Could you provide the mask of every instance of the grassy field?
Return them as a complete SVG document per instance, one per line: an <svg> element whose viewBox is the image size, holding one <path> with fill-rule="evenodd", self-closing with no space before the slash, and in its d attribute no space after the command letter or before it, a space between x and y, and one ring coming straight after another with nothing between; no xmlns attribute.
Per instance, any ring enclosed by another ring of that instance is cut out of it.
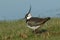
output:
<svg viewBox="0 0 60 40"><path fill-rule="evenodd" d="M60 40L60 18L52 18L52 19L45 23L41 29L40 27L41 30L44 29L48 31L37 34L32 33L32 30L26 27L26 25L25 20L21 20L7 21L0 21L0 40Z"/></svg>

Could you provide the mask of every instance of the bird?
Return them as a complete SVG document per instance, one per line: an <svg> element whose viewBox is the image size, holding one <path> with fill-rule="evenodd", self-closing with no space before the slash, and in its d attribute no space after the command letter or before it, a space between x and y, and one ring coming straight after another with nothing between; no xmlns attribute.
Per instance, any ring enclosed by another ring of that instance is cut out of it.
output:
<svg viewBox="0 0 60 40"><path fill-rule="evenodd" d="M35 33L37 33L37 29L41 27L41 25L45 24L47 21L51 19L50 17L42 18L37 17L33 17L31 14L31 6L30 8L26 15L25 16L26 23L28 28L32 29Z"/></svg>

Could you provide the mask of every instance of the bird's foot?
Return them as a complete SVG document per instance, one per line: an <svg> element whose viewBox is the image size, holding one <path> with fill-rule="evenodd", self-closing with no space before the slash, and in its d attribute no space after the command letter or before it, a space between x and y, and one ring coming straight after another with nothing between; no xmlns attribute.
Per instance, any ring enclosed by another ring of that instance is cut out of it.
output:
<svg viewBox="0 0 60 40"><path fill-rule="evenodd" d="M38 34L40 32L37 30L32 31L33 33Z"/></svg>

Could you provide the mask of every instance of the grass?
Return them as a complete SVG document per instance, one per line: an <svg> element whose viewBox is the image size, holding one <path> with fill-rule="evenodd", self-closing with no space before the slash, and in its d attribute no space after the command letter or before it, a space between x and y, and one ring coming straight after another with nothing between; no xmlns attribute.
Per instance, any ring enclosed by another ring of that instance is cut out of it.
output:
<svg viewBox="0 0 60 40"><path fill-rule="evenodd" d="M45 23L41 29L46 29L47 31L39 34L35 34L31 32L33 31L27 27L25 21L26 20L22 20L10 21L0 21L0 40L60 40L60 18L52 18L52 19Z"/></svg>

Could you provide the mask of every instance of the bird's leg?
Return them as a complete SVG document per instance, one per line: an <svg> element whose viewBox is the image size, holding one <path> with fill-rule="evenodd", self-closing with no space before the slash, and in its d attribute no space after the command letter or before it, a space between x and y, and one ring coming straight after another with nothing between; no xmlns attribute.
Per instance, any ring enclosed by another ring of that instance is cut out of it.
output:
<svg viewBox="0 0 60 40"><path fill-rule="evenodd" d="M35 30L32 32L36 33Z"/></svg>
<svg viewBox="0 0 60 40"><path fill-rule="evenodd" d="M34 33L35 33L35 30L31 31Z"/></svg>
<svg viewBox="0 0 60 40"><path fill-rule="evenodd" d="M35 29L33 32L37 34L38 33L38 29Z"/></svg>
<svg viewBox="0 0 60 40"><path fill-rule="evenodd" d="M38 33L39 31L40 30L36 29L35 32Z"/></svg>
<svg viewBox="0 0 60 40"><path fill-rule="evenodd" d="M31 31L34 33L35 33L38 31L36 30Z"/></svg>

